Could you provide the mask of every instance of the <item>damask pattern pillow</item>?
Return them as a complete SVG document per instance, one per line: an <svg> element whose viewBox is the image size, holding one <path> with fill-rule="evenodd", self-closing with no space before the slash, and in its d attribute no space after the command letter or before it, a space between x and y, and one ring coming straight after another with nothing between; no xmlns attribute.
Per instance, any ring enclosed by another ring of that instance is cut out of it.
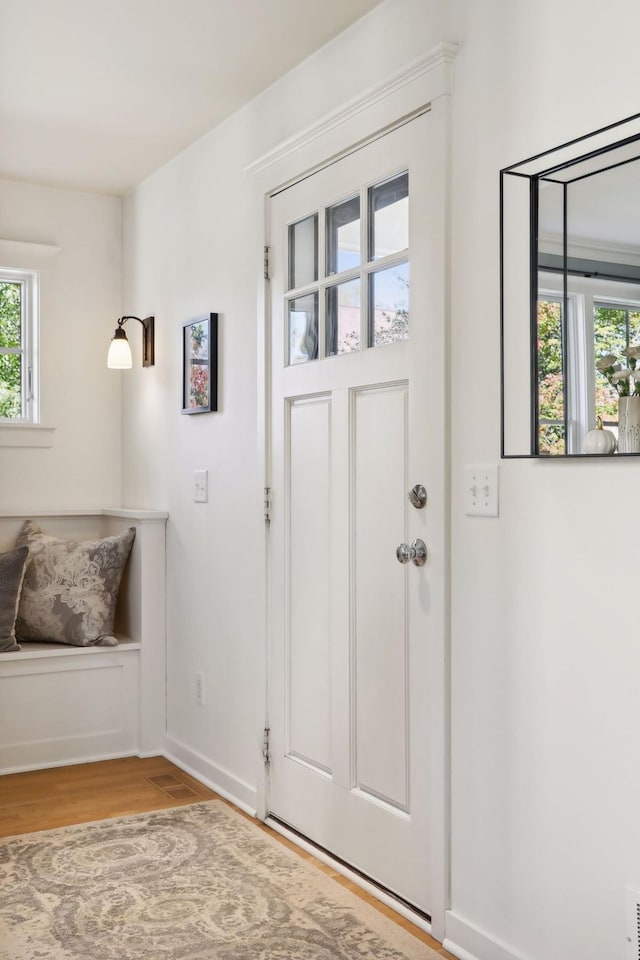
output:
<svg viewBox="0 0 640 960"><path fill-rule="evenodd" d="M27 546L20 546L0 555L0 652L17 651L21 649L16 640L15 627L26 564L29 552Z"/></svg>
<svg viewBox="0 0 640 960"><path fill-rule="evenodd" d="M16 626L17 638L22 641L49 641L80 646L117 646L117 640L113 635L116 600L121 579L135 536L135 527L117 535L92 541L76 542L55 538L46 534L30 520L26 520L17 541L17 546L27 546L29 551Z"/></svg>

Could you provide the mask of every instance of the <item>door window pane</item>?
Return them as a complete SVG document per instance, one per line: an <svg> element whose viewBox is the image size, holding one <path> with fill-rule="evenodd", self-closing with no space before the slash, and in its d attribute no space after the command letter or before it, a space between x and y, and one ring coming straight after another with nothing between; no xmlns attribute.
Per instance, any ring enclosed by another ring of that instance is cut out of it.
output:
<svg viewBox="0 0 640 960"><path fill-rule="evenodd" d="M369 230L370 241L369 260L376 260L405 249L409 247L408 214L409 207L408 194L408 172L369 189L369 213L370 217Z"/></svg>
<svg viewBox="0 0 640 960"><path fill-rule="evenodd" d="M375 347L409 339L409 266L407 262L374 273L370 275L369 346Z"/></svg>
<svg viewBox="0 0 640 960"><path fill-rule="evenodd" d="M326 352L327 356L354 352L360 349L360 282L359 278L348 282L336 285L327 289L327 301L326 324L327 335Z"/></svg>
<svg viewBox="0 0 640 960"><path fill-rule="evenodd" d="M288 334L289 352L288 363L291 365L316 359L318 355L318 292L290 300L288 307Z"/></svg>
<svg viewBox="0 0 640 960"><path fill-rule="evenodd" d="M296 289L314 282L318 279L318 218L316 214L289 226L289 289Z"/></svg>
<svg viewBox="0 0 640 960"><path fill-rule="evenodd" d="M327 209L327 222L326 226L327 240L327 276L360 266L361 261L360 238L360 198L357 196Z"/></svg>

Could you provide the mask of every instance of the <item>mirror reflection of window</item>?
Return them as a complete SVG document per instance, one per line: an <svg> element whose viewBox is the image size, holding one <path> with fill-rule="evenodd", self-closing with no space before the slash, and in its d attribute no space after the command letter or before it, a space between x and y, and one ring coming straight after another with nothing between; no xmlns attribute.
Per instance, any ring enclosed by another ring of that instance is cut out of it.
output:
<svg viewBox="0 0 640 960"><path fill-rule="evenodd" d="M625 351L640 344L640 290L633 284L621 284L589 277L569 277L567 294L568 316L564 320L564 298L558 278L550 274L540 274L540 294L537 304L538 422L538 454L543 455L561 455L565 453L581 453L584 438L600 415L604 426L617 435L619 393L597 366L603 358L613 356L620 367L627 367Z"/></svg>
<svg viewBox="0 0 640 960"><path fill-rule="evenodd" d="M640 342L640 305L616 305L594 301L593 312L593 328L596 362L600 358L613 355L624 363L623 351ZM618 427L618 393L601 371L595 368L595 416L601 416L605 426Z"/></svg>
<svg viewBox="0 0 640 960"><path fill-rule="evenodd" d="M566 430L564 393L565 377L563 357L563 301L558 298L538 299L537 317L538 331L538 453L545 455L556 455L565 453Z"/></svg>
<svg viewBox="0 0 640 960"><path fill-rule="evenodd" d="M617 433L619 398L640 391L632 374L636 363L640 366L640 113L504 168L501 172L501 220L503 407L503 456L582 455L585 435L596 426L596 418L601 416L604 426ZM612 356L612 364L604 372L602 360Z"/></svg>

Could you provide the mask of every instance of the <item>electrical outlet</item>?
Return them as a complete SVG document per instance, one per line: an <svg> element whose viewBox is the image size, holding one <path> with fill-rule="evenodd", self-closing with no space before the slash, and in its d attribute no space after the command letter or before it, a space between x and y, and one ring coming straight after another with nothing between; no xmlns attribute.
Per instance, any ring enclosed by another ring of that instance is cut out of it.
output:
<svg viewBox="0 0 640 960"><path fill-rule="evenodd" d="M499 513L499 492L498 465L474 465L465 467L465 513L469 516L488 516L497 517Z"/></svg>
<svg viewBox="0 0 640 960"><path fill-rule="evenodd" d="M205 706L205 691L204 674L201 672L197 672L195 677L196 681L195 691L196 699L196 703L200 706Z"/></svg>
<svg viewBox="0 0 640 960"><path fill-rule="evenodd" d="M640 956L640 891L637 887L627 886L625 890L626 924L625 937L627 945L627 957L631 960L637 960Z"/></svg>
<svg viewBox="0 0 640 960"><path fill-rule="evenodd" d="M194 502L208 502L208 470L196 470L194 473Z"/></svg>

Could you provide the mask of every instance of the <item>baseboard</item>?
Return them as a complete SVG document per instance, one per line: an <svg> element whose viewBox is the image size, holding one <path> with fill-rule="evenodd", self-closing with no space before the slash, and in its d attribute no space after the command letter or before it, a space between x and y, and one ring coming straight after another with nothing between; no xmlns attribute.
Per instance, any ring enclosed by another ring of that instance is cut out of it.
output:
<svg viewBox="0 0 640 960"><path fill-rule="evenodd" d="M0 776L37 771L62 767L101 762L140 755L134 750L96 753L53 760L45 759L0 768Z"/></svg>
<svg viewBox="0 0 640 960"><path fill-rule="evenodd" d="M165 736L163 754L168 759L185 772L199 780L212 790L231 802L250 815L255 817L257 808L257 790L231 773L185 745L178 740L169 736Z"/></svg>
<svg viewBox="0 0 640 960"><path fill-rule="evenodd" d="M515 952L505 944L497 940L461 918L452 911L447 911L445 917L445 929L446 935L442 946L460 960L527 960L523 955Z"/></svg>

